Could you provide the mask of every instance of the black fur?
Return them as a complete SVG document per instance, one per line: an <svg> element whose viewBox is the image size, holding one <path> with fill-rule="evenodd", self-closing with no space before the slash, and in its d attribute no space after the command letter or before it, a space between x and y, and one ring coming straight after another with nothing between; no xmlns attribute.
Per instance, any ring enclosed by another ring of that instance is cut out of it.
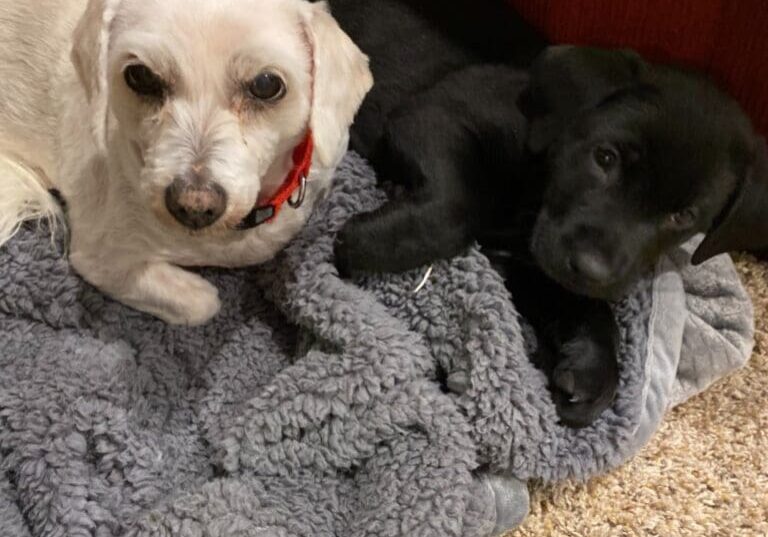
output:
<svg viewBox="0 0 768 537"><path fill-rule="evenodd" d="M635 53L570 47L550 47L501 0L483 2L420 0L330 0L333 15L370 58L376 85L365 101L352 129L352 147L371 161L381 181L400 186L390 202L377 211L352 219L337 238L336 257L340 271L402 271L458 254L477 239L505 277L521 313L534 325L540 344L534 363L547 373L561 420L572 427L586 425L611 403L618 383L617 350L618 330L606 299L619 297L666 250L701 231L710 232L694 260L698 262L734 247L755 249L768 247L768 176L765 149L736 105L700 78L644 63Z"/></svg>

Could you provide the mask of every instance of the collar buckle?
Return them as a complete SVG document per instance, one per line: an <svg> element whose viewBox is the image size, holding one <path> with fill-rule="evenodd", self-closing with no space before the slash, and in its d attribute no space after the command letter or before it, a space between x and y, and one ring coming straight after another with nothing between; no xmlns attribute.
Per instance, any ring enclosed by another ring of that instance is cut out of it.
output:
<svg viewBox="0 0 768 537"><path fill-rule="evenodd" d="M237 229L244 231L272 221L276 218L284 204L288 204L291 208L296 209L300 208L306 200L308 179L312 162L314 143L311 130L308 130L304 139L293 151L293 166L286 179L271 198L260 205L258 205L238 224Z"/></svg>
<svg viewBox="0 0 768 537"><path fill-rule="evenodd" d="M298 193L296 199L294 200L293 196L288 199L287 202L292 209L298 209L302 206L304 202L306 197L307 183L307 179L306 174L301 174L300 179L300 184Z"/></svg>

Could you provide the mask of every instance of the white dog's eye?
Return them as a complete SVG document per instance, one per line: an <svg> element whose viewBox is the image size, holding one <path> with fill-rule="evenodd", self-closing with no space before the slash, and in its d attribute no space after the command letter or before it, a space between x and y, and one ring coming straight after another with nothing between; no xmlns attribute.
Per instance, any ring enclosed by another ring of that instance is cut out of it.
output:
<svg viewBox="0 0 768 537"><path fill-rule="evenodd" d="M124 72L124 77L127 85L138 95L146 97L161 98L164 96L167 86L163 80L146 66L142 64L135 64L127 66Z"/></svg>
<svg viewBox="0 0 768 537"><path fill-rule="evenodd" d="M263 101L273 102L282 98L286 92L286 87L285 83L281 77L275 73L270 71L264 71L248 83L247 87L247 91L251 97Z"/></svg>

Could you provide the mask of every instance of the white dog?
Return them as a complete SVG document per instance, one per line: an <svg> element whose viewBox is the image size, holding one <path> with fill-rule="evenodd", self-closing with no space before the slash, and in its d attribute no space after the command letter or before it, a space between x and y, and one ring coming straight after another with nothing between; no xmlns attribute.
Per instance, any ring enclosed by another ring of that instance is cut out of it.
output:
<svg viewBox="0 0 768 537"><path fill-rule="evenodd" d="M325 5L295 0L0 0L0 244L7 241L22 221L32 218L57 218L58 205L48 190L58 189L66 203L72 265L89 282L120 301L175 324L203 324L218 312L220 304L216 287L180 266L241 266L267 261L295 235L307 219L313 203L326 191L348 141L348 128L372 81L367 59L334 22Z"/></svg>

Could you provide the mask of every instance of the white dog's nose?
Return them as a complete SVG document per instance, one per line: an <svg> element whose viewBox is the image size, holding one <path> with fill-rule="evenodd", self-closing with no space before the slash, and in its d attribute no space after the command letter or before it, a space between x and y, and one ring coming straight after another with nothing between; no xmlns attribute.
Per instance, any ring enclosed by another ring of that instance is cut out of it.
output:
<svg viewBox="0 0 768 537"><path fill-rule="evenodd" d="M203 179L198 173L190 172L181 176L177 176L166 190L165 197L166 206L171 215L184 226L195 230L207 227L215 223L225 212L227 201L226 191L217 183Z"/></svg>

